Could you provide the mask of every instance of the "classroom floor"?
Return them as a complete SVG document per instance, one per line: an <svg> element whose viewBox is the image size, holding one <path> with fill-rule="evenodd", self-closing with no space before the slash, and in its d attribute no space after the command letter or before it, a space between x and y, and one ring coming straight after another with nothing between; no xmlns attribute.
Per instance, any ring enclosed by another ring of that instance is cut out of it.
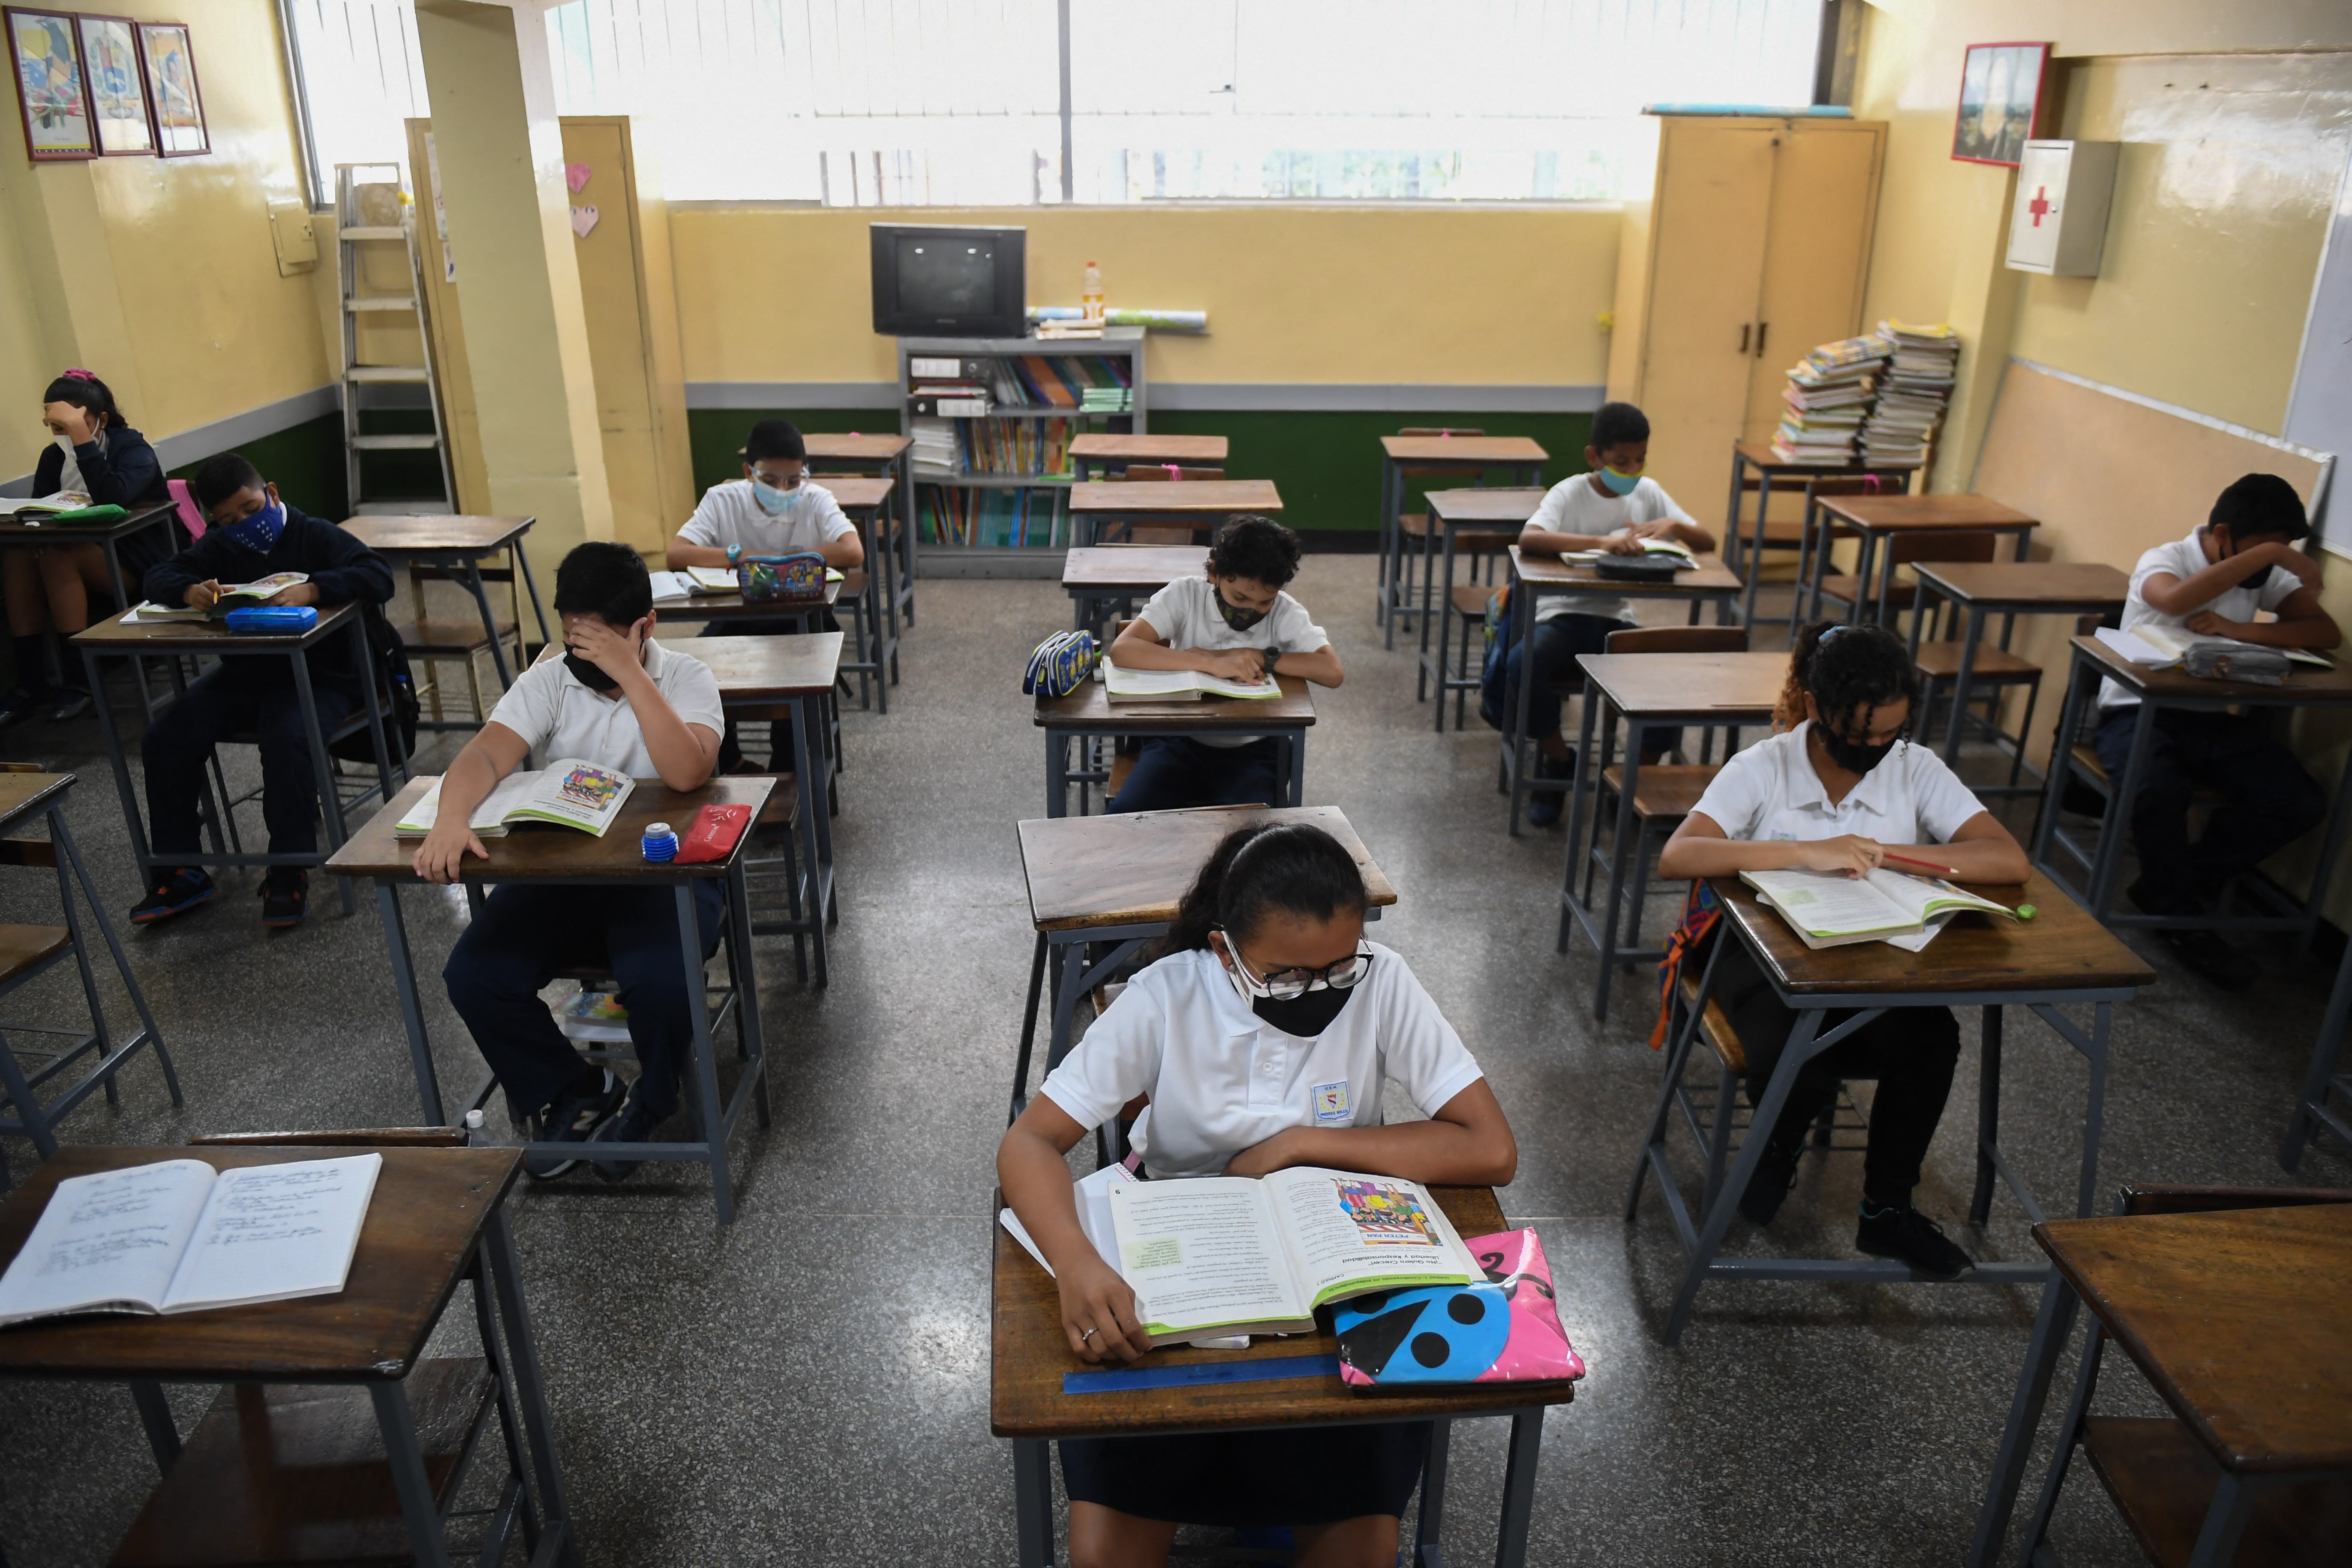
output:
<svg viewBox="0 0 2352 1568"><path fill-rule="evenodd" d="M776 1122L738 1142L741 1217L720 1229L698 1170L650 1168L618 1188L584 1175L520 1193L523 1268L585 1561L601 1568L805 1563L1008 1563L1014 1553L1010 1453L988 1434L988 1202L1031 950L1013 823L1043 813L1042 752L1016 684L1028 648L1069 616L1056 584L927 580L887 718L848 709L838 930L828 991L801 989L781 942L761 951ZM1374 934L1403 953L1488 1071L1522 1147L1505 1213L1541 1232L1588 1379L1547 1426L1529 1562L1643 1563L1955 1563L1965 1552L2039 1294L1979 1287L1710 1286L1679 1350L1658 1341L1680 1256L1654 1190L1629 1226L1621 1205L1656 1082L1647 975L1619 983L1605 1024L1591 1018L1591 951L1553 952L1560 829L1505 836L1491 730L1433 734L1406 652L1382 653L1372 626L1370 556L1309 556L1296 588L1349 663L1349 684L1324 695L1307 753L1307 802L1341 805L1402 894ZM382 936L367 889L347 921L321 883L306 929L265 936L250 877L236 877L215 907L129 941L188 1093L176 1114L149 1059L125 1072L119 1111L93 1099L65 1129L69 1142L174 1144L194 1131L406 1124L417 1112ZM2101 1190L2134 1180L2281 1184L2274 1152L2332 976L2332 965L2269 953L2264 985L2225 997L2139 940L2161 982L2116 1016ZM142 1434L121 1389L0 1384L0 1546L15 1568L102 1563L154 1480ZM2041 1025L2011 1014L2003 1129L2011 1157L2046 1197L2073 1190L2085 1071ZM135 878L94 723L9 731L0 752L79 773L68 816L121 920ZM1769 1235L1735 1222L1733 1249L1850 1257L1859 1159L1815 1157ZM1456 1428L1445 1548L1463 1563L1491 1555L1504 1427L1473 1421ZM464 916L457 894L405 894L444 1083L470 1084L479 1067L433 974ZM1932 1156L1920 1206L1954 1223L1967 1205L1975 1069L1969 1052ZM2078 1468L2057 1524L2070 1563L2142 1562L2090 1476ZM1987 1234L1958 1233L1980 1256L2031 1257L2023 1218L2004 1194ZM25 872L0 880L0 921L54 920L52 897ZM2147 1409L2135 1373L2111 1358L2104 1407ZM63 977L9 1004L11 1019L71 1004ZM2345 1184L2352 1163L2328 1149L2305 1159L2305 1182ZM174 1394L184 1428L210 1391Z"/></svg>

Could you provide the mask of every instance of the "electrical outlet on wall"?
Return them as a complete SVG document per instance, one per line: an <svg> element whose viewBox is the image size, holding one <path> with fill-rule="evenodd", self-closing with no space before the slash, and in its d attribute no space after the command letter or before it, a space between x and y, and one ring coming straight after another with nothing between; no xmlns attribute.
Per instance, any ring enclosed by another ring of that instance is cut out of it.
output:
<svg viewBox="0 0 2352 1568"><path fill-rule="evenodd" d="M311 214L305 204L298 201L269 203L268 214L279 275L292 276L314 270L320 256Z"/></svg>

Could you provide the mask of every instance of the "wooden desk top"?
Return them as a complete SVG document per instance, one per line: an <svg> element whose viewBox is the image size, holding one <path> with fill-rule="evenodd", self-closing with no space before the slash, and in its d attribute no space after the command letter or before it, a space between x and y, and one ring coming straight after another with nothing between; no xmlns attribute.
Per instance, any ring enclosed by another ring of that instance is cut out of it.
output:
<svg viewBox="0 0 2352 1568"><path fill-rule="evenodd" d="M911 437L898 434L803 433L804 450L810 460L894 461L911 446Z"/></svg>
<svg viewBox="0 0 2352 1568"><path fill-rule="evenodd" d="M1384 436L1380 438L1385 455L1391 461L1422 463L1438 462L1475 466L1538 463L1549 461L1549 453L1533 439L1522 437L1419 437Z"/></svg>
<svg viewBox="0 0 2352 1568"><path fill-rule="evenodd" d="M681 600L657 601L654 607L657 616L667 615L685 621L716 618L776 616L810 614L814 607L806 603L781 604L772 601L747 603L737 591L713 595L696 594ZM827 607L836 605L848 580L847 573L842 581L827 580L822 604ZM863 568L854 569L863 580Z"/></svg>
<svg viewBox="0 0 2352 1568"><path fill-rule="evenodd" d="M1426 491L1425 498L1431 514L1444 522L1522 525L1531 518L1547 491L1544 488L1468 488Z"/></svg>
<svg viewBox="0 0 2352 1568"><path fill-rule="evenodd" d="M1094 1367L1073 1353L1062 1329L1056 1283L1001 1226L992 1224L992 1432L1004 1437L1103 1436L1297 1424L1420 1420L1571 1403L1573 1383L1466 1384L1421 1394L1350 1392L1338 1375L1078 1394L1063 1393L1064 1374L1118 1366ZM1134 1366L1146 1368L1338 1354L1328 1308L1312 1334L1257 1338L1246 1351L1202 1351L1182 1344L1151 1352ZM1465 1239L1502 1231L1507 1226L1490 1188L1438 1186L1432 1193Z"/></svg>
<svg viewBox="0 0 2352 1568"><path fill-rule="evenodd" d="M478 553L500 549L531 528L537 520L530 516L404 515L371 514L346 519L341 526L366 547L380 552Z"/></svg>
<svg viewBox="0 0 2352 1568"><path fill-rule="evenodd" d="M1735 452L1749 465L1772 471L1834 475L1912 471L1926 466L1921 462L1866 462L1858 460L1846 463L1795 462L1777 457L1769 442L1735 441Z"/></svg>
<svg viewBox="0 0 2352 1568"><path fill-rule="evenodd" d="M2051 1221L2034 1227L2034 1238L2218 1464L2240 1473L2352 1468L2352 1203L2294 1207Z"/></svg>
<svg viewBox="0 0 2352 1568"><path fill-rule="evenodd" d="M1177 578L1202 574L1207 560L1207 552L1197 546L1165 547L1160 546L1108 545L1068 549L1062 581L1064 587L1074 592L1127 588L1157 588Z"/></svg>
<svg viewBox="0 0 2352 1568"><path fill-rule="evenodd" d="M718 679L723 702L775 702L824 692L832 689L841 660L845 633L819 631L795 635L659 639L667 651L695 659L708 666Z"/></svg>
<svg viewBox="0 0 2352 1568"><path fill-rule="evenodd" d="M1090 433L1073 437L1068 447L1071 458L1113 461L1223 464L1229 455L1229 439L1223 436L1192 435L1129 435Z"/></svg>
<svg viewBox="0 0 2352 1568"><path fill-rule="evenodd" d="M2277 687L2195 678L2179 667L2158 670L2134 664L2094 637L2073 637L2072 647L2098 664L2102 672L2139 696L2161 700L2189 699L2209 702L2247 703L2274 706L2338 706L2352 704L2352 670L2293 664L2284 684Z"/></svg>
<svg viewBox="0 0 2352 1568"><path fill-rule="evenodd" d="M520 1151L509 1148L387 1148L343 1291L337 1294L159 1317L95 1314L45 1320L0 1330L0 1376L203 1382L359 1382L399 1379L414 1367L450 1297L489 1213L504 1199L520 1169ZM232 1147L121 1148L68 1145L27 1173L0 1211L0 1268L17 1255L59 1180L167 1160L194 1159L221 1169L352 1155L362 1148Z"/></svg>
<svg viewBox="0 0 2352 1568"><path fill-rule="evenodd" d="M1956 884L2008 906L2034 903L2038 912L2032 921L2011 921L1983 914L1958 914L1937 938L1916 955L1878 941L1820 950L1809 949L1777 912L1757 901L1754 891L1736 877L1708 879L1710 886L1727 916L1753 939L1769 973L1792 995L1831 997L1843 994L2091 991L2135 988L2153 983L2156 973L2065 892L2036 869L2025 885Z"/></svg>
<svg viewBox="0 0 2352 1568"><path fill-rule="evenodd" d="M1972 495L1915 494L1819 496L1816 504L1830 514L1858 527L1879 531L2032 528L2039 525L2036 519L1983 497Z"/></svg>
<svg viewBox="0 0 2352 1568"><path fill-rule="evenodd" d="M6 831L25 816L46 808L77 782L76 774L67 773L0 772L0 832Z"/></svg>
<svg viewBox="0 0 2352 1568"><path fill-rule="evenodd" d="M706 804L742 804L752 807L754 821L776 784L772 777L730 776L715 778L698 790L682 793L669 790L656 780L642 780L602 838L565 826L532 824L514 828L506 837L485 839L488 858L465 858L464 880L483 882L570 878L672 879L725 875L750 847L753 835L744 833L727 859L687 865L646 863L640 842L646 827L656 821L667 822L683 838L699 808ZM325 864L328 873L401 881L416 880L410 866L421 838L399 839L394 826L424 797L436 775L413 777L387 805L374 813Z"/></svg>
<svg viewBox="0 0 2352 1568"><path fill-rule="evenodd" d="M1961 603L2089 610L2122 605L2127 598L2129 577L2113 566L2093 563L2021 562L1956 563L1918 562L1911 563L1921 579L1933 582L1942 595Z"/></svg>
<svg viewBox="0 0 2352 1568"><path fill-rule="evenodd" d="M1790 655L1777 651L1738 653L1649 653L1580 656L1579 662L1595 689L1620 712L1633 719L1667 715L1714 716L1712 722L1734 722L1740 714L1768 721L1786 684Z"/></svg>
<svg viewBox="0 0 2352 1568"><path fill-rule="evenodd" d="M1035 704L1033 724L1045 729L1097 730L1126 725L1179 734L1214 730L1246 734L1269 729L1310 726L1316 721L1313 701L1304 679L1277 673L1275 678L1283 695L1276 699L1232 699L1214 697L1148 703L1109 703L1104 682L1088 679L1077 692L1064 698L1039 697Z"/></svg>
<svg viewBox="0 0 2352 1568"><path fill-rule="evenodd" d="M0 518L0 542L21 541L36 542L44 540L88 542L98 542L122 536L152 525L159 517L175 513L176 504L171 500L137 503L126 508L126 517L110 524L32 522L15 513Z"/></svg>
<svg viewBox="0 0 2352 1568"><path fill-rule="evenodd" d="M1034 923L1040 931L1172 921L1182 895L1218 843L1235 828L1262 823L1307 823L1323 828L1349 850L1364 876L1370 903L1384 907L1395 903L1397 893L1338 807L1270 808L1242 806L1023 820L1017 827Z"/></svg>
<svg viewBox="0 0 2352 1568"><path fill-rule="evenodd" d="M814 476L813 481L830 491L845 512L871 511L888 501L896 491L896 482L889 478L850 475Z"/></svg>
<svg viewBox="0 0 2352 1568"><path fill-rule="evenodd" d="M307 631L289 635L232 634L223 620L124 622L121 613L107 616L70 639L78 646L96 646L101 652L128 654L167 649L183 649L204 653L224 653L247 649L278 651L311 647L343 626L357 612L355 605L350 603L320 609L318 620Z"/></svg>
<svg viewBox="0 0 2352 1568"><path fill-rule="evenodd" d="M1155 483L1087 481L1072 485L1070 507L1073 513L1110 514L1124 516L1149 514L1213 515L1248 511L1279 514L1283 508L1275 482L1265 479L1226 480L1183 480Z"/></svg>
<svg viewBox="0 0 2352 1568"><path fill-rule="evenodd" d="M1604 579L1590 563L1566 563L1557 556L1525 552L1515 543L1508 548L1514 572L1536 592L1575 590L1630 597L1655 596L1664 597L1733 594L1744 588L1742 578L1723 567L1717 555L1700 554L1698 568L1677 571L1672 583L1643 583Z"/></svg>

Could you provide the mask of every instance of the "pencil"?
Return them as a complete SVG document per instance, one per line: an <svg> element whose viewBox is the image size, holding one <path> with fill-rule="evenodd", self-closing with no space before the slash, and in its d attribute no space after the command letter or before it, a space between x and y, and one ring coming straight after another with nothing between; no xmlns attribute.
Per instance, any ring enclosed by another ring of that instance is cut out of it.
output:
<svg viewBox="0 0 2352 1568"><path fill-rule="evenodd" d="M1888 854L1883 857L1884 860L1891 864L1914 867L1957 878L1960 874L1957 868Z"/></svg>

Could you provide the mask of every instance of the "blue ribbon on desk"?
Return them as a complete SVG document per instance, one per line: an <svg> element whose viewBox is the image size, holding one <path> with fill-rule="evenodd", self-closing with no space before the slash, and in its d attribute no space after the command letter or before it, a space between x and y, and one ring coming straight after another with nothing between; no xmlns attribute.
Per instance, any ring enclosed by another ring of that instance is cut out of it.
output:
<svg viewBox="0 0 2352 1568"><path fill-rule="evenodd" d="M1111 1369L1065 1373L1063 1382L1065 1394L1129 1392L1158 1388L1332 1376L1339 1375L1339 1363L1337 1354L1325 1354Z"/></svg>

